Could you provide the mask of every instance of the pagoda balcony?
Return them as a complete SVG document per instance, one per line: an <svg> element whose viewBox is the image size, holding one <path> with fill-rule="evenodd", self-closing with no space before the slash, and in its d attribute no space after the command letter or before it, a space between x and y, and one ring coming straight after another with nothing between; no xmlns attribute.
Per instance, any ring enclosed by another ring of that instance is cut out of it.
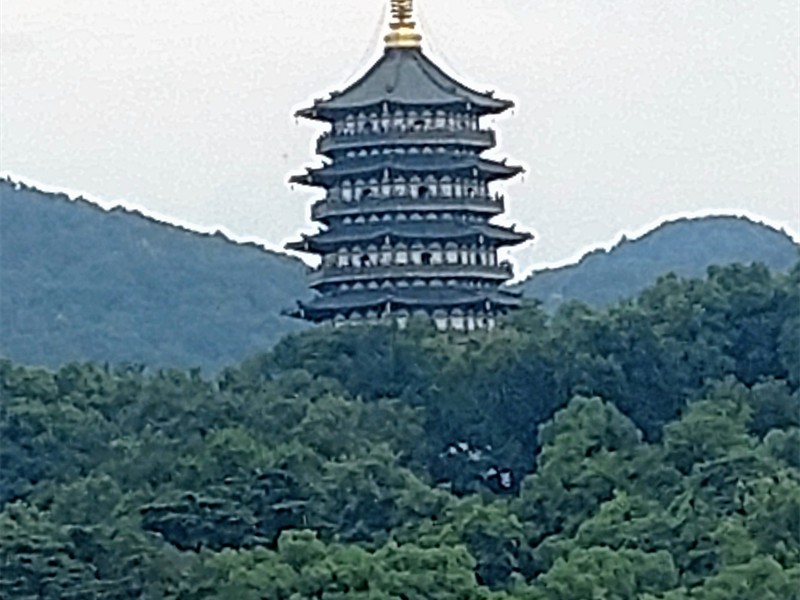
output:
<svg viewBox="0 0 800 600"><path fill-rule="evenodd" d="M454 197L431 197L423 198L407 196L375 197L362 198L358 201L346 201L328 198L319 201L312 205L311 214L313 221L323 221L329 218L392 212L446 212L467 211L483 213L489 215L498 215L503 213L505 209L505 197L496 193L494 196Z"/></svg>
<svg viewBox="0 0 800 600"><path fill-rule="evenodd" d="M513 278L513 266L509 263L505 261L495 265L458 264L444 263L435 264L375 265L360 267L341 267L323 266L309 271L308 282L311 287L317 287L321 285L375 280L402 279L472 279L494 280L499 284Z"/></svg>
<svg viewBox="0 0 800 600"><path fill-rule="evenodd" d="M433 144L440 145L458 145L475 147L483 150L493 148L496 144L496 135L494 131L483 129L463 129L438 128L417 130L411 129L389 129L385 131L376 131L357 133L337 133L329 132L320 137L317 143L317 153L325 155L333 151L344 151L369 147Z"/></svg>

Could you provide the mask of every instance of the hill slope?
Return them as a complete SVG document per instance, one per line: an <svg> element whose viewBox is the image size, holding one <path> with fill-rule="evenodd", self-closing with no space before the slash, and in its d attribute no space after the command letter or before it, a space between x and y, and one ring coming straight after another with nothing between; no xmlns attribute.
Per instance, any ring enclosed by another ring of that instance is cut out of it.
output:
<svg viewBox="0 0 800 600"><path fill-rule="evenodd" d="M288 332L300 329L304 325L279 314L306 293L302 262L252 245L238 245L219 235L204 235L160 223L122 209L107 211L81 199L71 201L67 196L49 194L0 180L0 354L22 362L54 366L66 361L85 360L117 362L141 362L154 366L218 368L268 348Z"/></svg>
<svg viewBox="0 0 800 600"><path fill-rule="evenodd" d="M578 300L594 306L604 306L634 296L661 276L671 272L684 277L702 277L710 265L760 262L777 271L786 271L798 260L800 247L785 233L745 218L725 216L714 216L694 219L683 219L666 223L636 240L624 240L608 251L598 250L588 253L577 264L535 272L517 286L525 297L539 299L550 311L566 300Z"/></svg>

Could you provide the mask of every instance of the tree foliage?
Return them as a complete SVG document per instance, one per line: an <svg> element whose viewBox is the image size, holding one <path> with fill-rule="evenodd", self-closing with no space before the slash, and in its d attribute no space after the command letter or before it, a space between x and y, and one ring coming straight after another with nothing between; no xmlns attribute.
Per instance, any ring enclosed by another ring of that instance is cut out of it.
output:
<svg viewBox="0 0 800 600"><path fill-rule="evenodd" d="M418 322L403 332L392 327L319 329L286 339L274 349L208 379L199 372L71 364L53 372L0 361L0 595L4 598L309 600L313 599L636 600L798 599L800 576L800 400L797 372L798 272L777 276L758 266L712 269L704 281L667 277L635 299L601 311L572 303L550 317L534 305L512 315L499 330L471 335L439 335Z"/></svg>

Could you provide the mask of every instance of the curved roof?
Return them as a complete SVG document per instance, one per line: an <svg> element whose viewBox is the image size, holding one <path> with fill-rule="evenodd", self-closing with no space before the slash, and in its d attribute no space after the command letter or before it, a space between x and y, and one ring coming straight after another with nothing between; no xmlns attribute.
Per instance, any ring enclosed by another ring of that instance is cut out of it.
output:
<svg viewBox="0 0 800 600"><path fill-rule="evenodd" d="M406 49L388 48L383 55L363 77L341 92L334 92L326 99L315 101L314 106L298 111L296 115L308 118L326 120L340 112L377 105L386 102L394 104L435 107L458 104L470 104L474 111L480 113L500 113L512 107L514 102L495 98L492 92L482 93L465 86L444 72L419 49Z"/></svg>
<svg viewBox="0 0 800 600"><path fill-rule="evenodd" d="M439 287L441 288L423 287L417 288L411 287L386 290L371 290L351 291L333 295L320 296L307 303L298 303L303 314L308 318L327 319L334 313L358 309L380 308L389 303L395 308L450 308L476 306L484 306L487 302L494 307L515 307L520 304L519 296L500 290L476 290L465 288Z"/></svg>
<svg viewBox="0 0 800 600"><path fill-rule="evenodd" d="M337 249L342 243L359 242L365 243L382 239L386 237L396 240L450 240L483 237L496 241L503 245L515 245L533 238L528 232L519 232L501 226L488 224L467 224L455 222L429 221L409 221L401 223L382 223L350 225L339 227L310 236L306 236L300 241L287 244L287 249L303 251L319 251L323 252Z"/></svg>
<svg viewBox="0 0 800 600"><path fill-rule="evenodd" d="M317 169L307 169L307 173L291 176L289 182L305 185L325 185L334 183L343 176L347 175L355 177L372 173L380 173L387 169L393 172L405 171L422 172L446 171L451 172L468 172L475 168L486 175L488 180L514 177L524 171L522 167L475 156L466 156L427 154L416 155L368 157L362 160L354 159L336 162Z"/></svg>

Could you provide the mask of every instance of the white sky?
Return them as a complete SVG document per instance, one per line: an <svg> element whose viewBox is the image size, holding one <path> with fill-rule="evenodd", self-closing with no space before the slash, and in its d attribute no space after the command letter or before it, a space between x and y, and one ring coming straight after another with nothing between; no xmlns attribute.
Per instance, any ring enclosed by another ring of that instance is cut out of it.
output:
<svg viewBox="0 0 800 600"><path fill-rule="evenodd" d="M511 253L522 269L575 259L588 247L613 242L622 233L641 233L666 217L714 212L745 213L785 228L797 238L800 229L800 9L794 0L417 0L426 51L448 71L481 90L493 89L519 103L515 112L498 118L502 155L529 168L526 176L507 186L510 210L505 220L537 233L537 241ZM0 0L0 170L61 188L80 190L106 201L134 206L166 219L206 229L220 228L240 238L261 240L274 248L312 228L308 206L320 193L285 185L288 175L316 162L311 152L318 127L292 119L295 109L348 83L381 54L387 0L170 0Z"/></svg>

